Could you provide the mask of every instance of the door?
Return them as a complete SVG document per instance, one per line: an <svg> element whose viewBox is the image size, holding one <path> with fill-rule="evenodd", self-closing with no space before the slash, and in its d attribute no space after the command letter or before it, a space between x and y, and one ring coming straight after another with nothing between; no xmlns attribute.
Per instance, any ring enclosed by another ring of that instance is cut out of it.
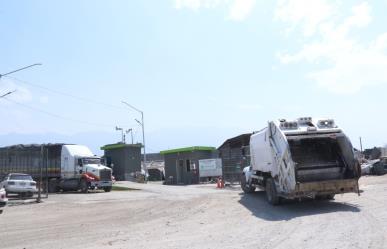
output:
<svg viewBox="0 0 387 249"><path fill-rule="evenodd" d="M177 160L176 163L177 171L176 169L177 175L177 184L184 184L184 160Z"/></svg>

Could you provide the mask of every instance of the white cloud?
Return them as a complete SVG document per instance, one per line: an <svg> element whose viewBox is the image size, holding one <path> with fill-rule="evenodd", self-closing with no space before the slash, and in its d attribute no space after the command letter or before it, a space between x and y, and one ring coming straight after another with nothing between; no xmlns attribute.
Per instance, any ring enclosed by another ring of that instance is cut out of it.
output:
<svg viewBox="0 0 387 249"><path fill-rule="evenodd" d="M229 8L229 19L237 21L241 21L245 19L245 18L249 16L256 2L255 0L236 0L234 1L233 1Z"/></svg>
<svg viewBox="0 0 387 249"><path fill-rule="evenodd" d="M328 5L324 9L332 11L327 11L319 17L311 17L309 13L301 11L293 10L294 6L288 2L279 5L280 11L275 15L282 21L290 21L289 25L293 32L297 28L302 29L305 40L304 44L300 50L294 53L287 53L281 52L277 54L280 60L283 64L306 62L316 64L324 64L325 68L312 71L307 74L308 78L314 80L319 86L336 93L356 93L366 86L370 86L387 83L387 74L385 68L387 68L387 33L381 33L377 37L366 42L361 42L352 35L359 33L359 29L368 27L372 21L370 4L364 2L352 7L350 15L339 18L329 18L335 15L338 7L337 2L328 3L324 1L317 1ZM295 11L301 14L297 18L287 12ZM292 6L289 10L283 6Z"/></svg>
<svg viewBox="0 0 387 249"><path fill-rule="evenodd" d="M175 0L175 8L178 9L186 8L194 10L197 10L201 8L213 8L217 7L220 3L225 2L221 0Z"/></svg>
<svg viewBox="0 0 387 249"><path fill-rule="evenodd" d="M256 0L175 0L175 9L182 9L186 8L195 11L202 9L208 9L223 8L227 9L227 19L235 21L242 21L246 19L251 13L255 5Z"/></svg>
<svg viewBox="0 0 387 249"><path fill-rule="evenodd" d="M39 96L39 101L41 104L45 104L49 103L49 98L46 96L41 96L40 98Z"/></svg>
<svg viewBox="0 0 387 249"><path fill-rule="evenodd" d="M280 0L276 9L275 14L276 19L290 24L290 27L288 27L287 32L290 32L299 27L301 28L305 36L309 36L314 34L317 30L318 26L323 22L331 18L336 14L338 6L337 2L331 2L324 0L290 0Z"/></svg>

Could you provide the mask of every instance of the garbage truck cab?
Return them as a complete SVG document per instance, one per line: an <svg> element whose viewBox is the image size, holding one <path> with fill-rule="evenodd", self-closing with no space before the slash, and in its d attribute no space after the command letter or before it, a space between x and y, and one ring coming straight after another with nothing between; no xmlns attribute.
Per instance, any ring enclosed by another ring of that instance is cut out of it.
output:
<svg viewBox="0 0 387 249"><path fill-rule="evenodd" d="M354 151L350 141L344 133L335 123L334 119L313 119L309 117L304 117L293 121L281 120L269 122L267 127L253 134L250 139L250 147L251 165L244 168L241 178L241 187L245 193L251 193L257 188L265 189L269 204L277 205L282 198L291 199L307 197L316 198L333 199L335 194L352 192L359 193L358 180L361 174L359 165L354 155Z"/></svg>

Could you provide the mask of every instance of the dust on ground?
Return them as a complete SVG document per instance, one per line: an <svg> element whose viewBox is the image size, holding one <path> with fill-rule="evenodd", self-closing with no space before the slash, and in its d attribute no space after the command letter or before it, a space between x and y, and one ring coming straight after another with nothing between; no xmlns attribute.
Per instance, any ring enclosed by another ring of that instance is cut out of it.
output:
<svg viewBox="0 0 387 249"><path fill-rule="evenodd" d="M354 194L337 195L334 201L289 201L282 205L273 207L266 202L264 191L246 196L237 188L219 190L213 185L167 186L155 183L141 184L120 182L116 185L142 189L137 191L98 192L86 194L76 193L51 194L43 203L8 207L0 217L0 248L152 248L289 248L387 248L387 175L378 177L364 177L360 179L361 196Z"/></svg>

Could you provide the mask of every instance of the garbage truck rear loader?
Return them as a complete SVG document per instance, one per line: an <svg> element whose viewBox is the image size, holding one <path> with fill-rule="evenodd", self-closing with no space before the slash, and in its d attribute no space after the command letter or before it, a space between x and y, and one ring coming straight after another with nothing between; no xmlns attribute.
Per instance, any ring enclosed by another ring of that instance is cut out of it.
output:
<svg viewBox="0 0 387 249"><path fill-rule="evenodd" d="M360 167L354 155L353 148L350 141L341 129L337 127L333 119L314 119L306 117L291 121L282 120L269 122L267 127L253 134L250 139L250 145L251 165L244 168L241 178L241 187L245 193L253 193L257 187L266 190L268 202L274 205L278 204L282 198L291 199L306 197L332 199L335 194L352 192L359 193L358 182L360 175Z"/></svg>

